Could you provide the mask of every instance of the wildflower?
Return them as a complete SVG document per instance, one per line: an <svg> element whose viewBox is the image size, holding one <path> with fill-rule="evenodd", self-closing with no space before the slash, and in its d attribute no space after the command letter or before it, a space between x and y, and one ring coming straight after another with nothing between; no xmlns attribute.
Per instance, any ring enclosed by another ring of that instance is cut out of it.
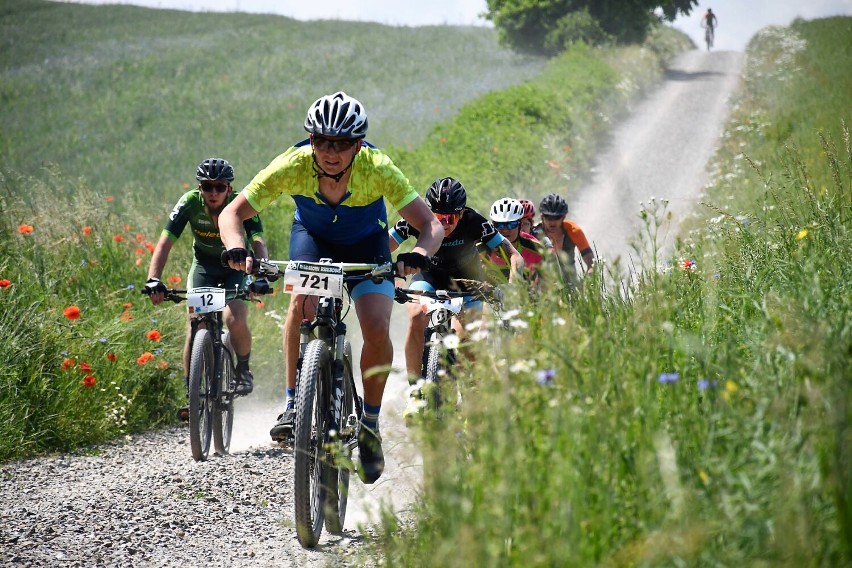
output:
<svg viewBox="0 0 852 568"><path fill-rule="evenodd" d="M96 383L96 379L94 376L90 375L86 375L81 382L81 384L85 387L90 388L94 387Z"/></svg>
<svg viewBox="0 0 852 568"><path fill-rule="evenodd" d="M695 260L682 260L681 263L681 269L685 271L692 271L696 270L697 266Z"/></svg>
<svg viewBox="0 0 852 568"><path fill-rule="evenodd" d="M149 331L146 335L147 339L151 340L152 341L158 341L161 339L161 335L159 331L155 329Z"/></svg>
<svg viewBox="0 0 852 568"><path fill-rule="evenodd" d="M705 485L708 484L709 480L709 476L708 475L703 469L699 469L698 474L701 480Z"/></svg>
<svg viewBox="0 0 852 568"><path fill-rule="evenodd" d="M87 236L91 234L92 230L92 227L90 226L86 226L82 228L82 231L83 235Z"/></svg>
<svg viewBox="0 0 852 568"><path fill-rule="evenodd" d="M81 371L85 373L91 373L93 370L91 364L87 362L80 362L79 366Z"/></svg>
<svg viewBox="0 0 852 568"><path fill-rule="evenodd" d="M556 375L556 369L545 369L537 371L536 378L537 383L543 385L547 385L552 383Z"/></svg>
<svg viewBox="0 0 852 568"><path fill-rule="evenodd" d="M0 288L6 288L10 286L11 286L12 282L10 280L6 279L0 279Z"/></svg>
<svg viewBox="0 0 852 568"><path fill-rule="evenodd" d="M162 360L157 362L157 368L162 369L160 370L165 370L169 368L169 364L166 360Z"/></svg>
<svg viewBox="0 0 852 568"><path fill-rule="evenodd" d="M552 160L548 160L548 166L552 169L556 171L560 170L560 166L556 161Z"/></svg>
<svg viewBox="0 0 852 568"><path fill-rule="evenodd" d="M134 317L132 313L127 310L126 310L121 313L120 318L121 322L126 322L130 321L135 318Z"/></svg>
<svg viewBox="0 0 852 568"><path fill-rule="evenodd" d="M121 306L126 309L129 308L130 308L134 305L130 302L126 302Z"/></svg>
<svg viewBox="0 0 852 568"><path fill-rule="evenodd" d="M167 277L167 282L170 284L174 285L179 284L182 280L180 276L178 275L171 275Z"/></svg>
<svg viewBox="0 0 852 568"><path fill-rule="evenodd" d="M136 242L141 243L145 240L144 235L140 233L135 234L135 238Z"/></svg>
<svg viewBox="0 0 852 568"><path fill-rule="evenodd" d="M450 334L443 338L443 344L446 349L457 349L460 344L460 340L457 334Z"/></svg>
<svg viewBox="0 0 852 568"><path fill-rule="evenodd" d="M72 320L76 320L80 317L81 313L79 307L73 305L65 308L63 311L65 317Z"/></svg>
<svg viewBox="0 0 852 568"><path fill-rule="evenodd" d="M260 301L259 300L256 304L256 307L259 309L261 309L265 307L265 306L264 302Z"/></svg>
<svg viewBox="0 0 852 568"><path fill-rule="evenodd" d="M155 249L154 244L153 246L150 242L146 242L144 246L149 252L153 253L153 252Z"/></svg>
<svg viewBox="0 0 852 568"><path fill-rule="evenodd" d="M127 290L133 290L135 289L135 285L131 283L132 284L128 284L126 287Z"/></svg>
<svg viewBox="0 0 852 568"><path fill-rule="evenodd" d="M163 350L162 348L158 348L153 351L153 354L156 356L162 354Z"/></svg>
<svg viewBox="0 0 852 568"><path fill-rule="evenodd" d="M149 352L145 352L137 358L137 363L141 365L143 365L150 361L154 359L154 355Z"/></svg>
<svg viewBox="0 0 852 568"><path fill-rule="evenodd" d="M117 360L117 356L112 352L107 352L105 356L110 362L115 363Z"/></svg>
<svg viewBox="0 0 852 568"><path fill-rule="evenodd" d="M809 233L808 229L801 229L797 234L795 238L799 241L805 238L806 238Z"/></svg>
<svg viewBox="0 0 852 568"><path fill-rule="evenodd" d="M445 137L441 137L439 140L440 144L445 144L447 142L447 138Z"/></svg>
<svg viewBox="0 0 852 568"><path fill-rule="evenodd" d="M137 247L135 250L135 254L138 256L140 256L144 254L145 253L144 249Z"/></svg>
<svg viewBox="0 0 852 568"><path fill-rule="evenodd" d="M113 236L113 239L114 241L119 243L123 241L123 237L121 234L117 234Z"/></svg>
<svg viewBox="0 0 852 568"><path fill-rule="evenodd" d="M72 358L66 358L68 357L64 358L62 363L61 368L62 371L66 371L71 368L73 368L76 364L76 360Z"/></svg>
<svg viewBox="0 0 852 568"><path fill-rule="evenodd" d="M137 258L135 261L135 265L137 266L141 266L143 263L143 259L141 258Z"/></svg>
<svg viewBox="0 0 852 568"><path fill-rule="evenodd" d="M663 384L676 382L680 377L679 373L674 372L672 373L663 373L659 375L658 380L659 383Z"/></svg>
<svg viewBox="0 0 852 568"><path fill-rule="evenodd" d="M106 202L110 203L114 201L114 200L113 196L106 196L105 198Z"/></svg>
<svg viewBox="0 0 852 568"><path fill-rule="evenodd" d="M183 183L182 186L183 189L189 189L189 187L190 187L188 183Z"/></svg>
<svg viewBox="0 0 852 568"><path fill-rule="evenodd" d="M105 344L109 341L108 340L106 337L100 337L98 340L100 343Z"/></svg>
<svg viewBox="0 0 852 568"><path fill-rule="evenodd" d="M559 326L564 326L568 322L563 318L561 317L557 317L553 319L552 323Z"/></svg>
<svg viewBox="0 0 852 568"><path fill-rule="evenodd" d="M738 390L738 386L735 382L731 380L727 380L725 383L725 391L732 394Z"/></svg>
<svg viewBox="0 0 852 568"><path fill-rule="evenodd" d="M18 228L18 232L21 234L25 234L32 233L34 229L33 226L25 224L21 224Z"/></svg>
<svg viewBox="0 0 852 568"><path fill-rule="evenodd" d="M700 379L698 382L698 386L699 390L703 390L712 389L717 386L717 382L705 379Z"/></svg>

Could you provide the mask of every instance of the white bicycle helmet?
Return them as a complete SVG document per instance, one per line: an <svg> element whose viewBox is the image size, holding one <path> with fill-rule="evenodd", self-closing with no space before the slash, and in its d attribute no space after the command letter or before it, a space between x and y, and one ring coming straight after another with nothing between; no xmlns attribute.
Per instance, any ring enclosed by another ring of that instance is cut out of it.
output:
<svg viewBox="0 0 852 568"><path fill-rule="evenodd" d="M490 211L490 217L492 221L497 223L517 221L521 219L524 213L523 206L519 200L508 198L502 198L492 204Z"/></svg>
<svg viewBox="0 0 852 568"><path fill-rule="evenodd" d="M343 92L339 91L333 94L324 96L316 100L311 106L308 111L304 126L305 130L316 135L354 139L360 139L366 136L368 125L367 115L362 104L357 100Z"/></svg>

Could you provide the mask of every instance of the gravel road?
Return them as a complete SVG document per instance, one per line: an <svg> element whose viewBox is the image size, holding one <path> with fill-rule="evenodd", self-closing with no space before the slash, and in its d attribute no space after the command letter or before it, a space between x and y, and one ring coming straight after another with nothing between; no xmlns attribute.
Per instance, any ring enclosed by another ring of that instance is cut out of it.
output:
<svg viewBox="0 0 852 568"><path fill-rule="evenodd" d="M316 550L303 550L297 541L293 522L291 469L293 456L269 442L268 433L282 401L261 401L252 396L237 402L232 455L197 464L191 459L186 427L137 435L82 455L58 455L0 465L0 564L7 566L351 566L364 549L364 536L357 526L369 527L383 503L403 518L415 497L421 472L419 458L401 423L405 381L397 374L391 376L381 418L388 464L380 483L368 487L353 479L344 536L323 535ZM628 242L638 228L639 201L653 196L670 199L676 223L691 207L709 177L704 168L715 147L728 111L728 100L738 83L742 54L731 52L706 53L695 49L677 58L661 85L614 132L612 145L601 154L592 183L573 197L570 216L578 221L604 258L629 254ZM393 337L400 350L404 333L404 309L396 308ZM402 354L396 353L395 367L403 368Z"/></svg>

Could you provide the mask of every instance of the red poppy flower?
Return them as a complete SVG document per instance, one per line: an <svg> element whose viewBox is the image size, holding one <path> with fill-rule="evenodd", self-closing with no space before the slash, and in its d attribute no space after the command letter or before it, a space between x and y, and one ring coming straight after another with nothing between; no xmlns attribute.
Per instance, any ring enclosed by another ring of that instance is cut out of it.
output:
<svg viewBox="0 0 852 568"><path fill-rule="evenodd" d="M129 224L124 224L123 227L125 230L129 231L131 227Z"/></svg>
<svg viewBox="0 0 852 568"><path fill-rule="evenodd" d="M76 364L76 363L75 359L71 358L64 358L61 368L62 371L66 371L71 368L73 368Z"/></svg>
<svg viewBox="0 0 852 568"><path fill-rule="evenodd" d="M137 247L135 250L135 254L138 255L143 255L145 251L144 250L144 249Z"/></svg>
<svg viewBox="0 0 852 568"><path fill-rule="evenodd" d="M161 335L159 331L155 329L148 332L147 332L146 336L149 340L154 341L158 341L161 339Z"/></svg>
<svg viewBox="0 0 852 568"><path fill-rule="evenodd" d="M0 279L0 288L6 288L10 286L12 284L10 280L6 279Z"/></svg>
<svg viewBox="0 0 852 568"><path fill-rule="evenodd" d="M130 302L125 302L122 307L125 308L130 308L134 305Z"/></svg>
<svg viewBox="0 0 852 568"><path fill-rule="evenodd" d="M81 314L79 307L72 305L73 306L66 307L63 312L65 317L72 320L78 320Z"/></svg>
<svg viewBox="0 0 852 568"><path fill-rule="evenodd" d="M123 237L121 234L117 234L113 236L113 240L116 242L120 242L119 243L123 241Z"/></svg>
<svg viewBox="0 0 852 568"><path fill-rule="evenodd" d="M137 242L142 243L145 239L144 240L144 235L137 233L135 236L136 243Z"/></svg>
<svg viewBox="0 0 852 568"><path fill-rule="evenodd" d="M169 364L168 362L164 360L160 360L157 364L157 368L164 370L169 368Z"/></svg>
<svg viewBox="0 0 852 568"><path fill-rule="evenodd" d="M90 226L86 226L82 228L82 231L83 235L89 235L92 231L92 227Z"/></svg>
<svg viewBox="0 0 852 568"><path fill-rule="evenodd" d="M106 196L105 200L108 202L113 202L114 200L113 196Z"/></svg>
<svg viewBox="0 0 852 568"><path fill-rule="evenodd" d="M178 275L171 275L167 277L167 282L174 285L179 284L182 280L180 276Z"/></svg>
<svg viewBox="0 0 852 568"><path fill-rule="evenodd" d="M21 224L18 228L18 232L21 234L25 234L32 233L34 229L33 226L25 224Z"/></svg>
<svg viewBox="0 0 852 568"><path fill-rule="evenodd" d="M110 362L114 363L118 360L117 359L116 355L112 352L108 352L105 356Z"/></svg>
<svg viewBox="0 0 852 568"><path fill-rule="evenodd" d="M137 358L137 363L141 365L143 365L150 361L154 359L153 353L149 352L145 352Z"/></svg>
<svg viewBox="0 0 852 568"><path fill-rule="evenodd" d="M91 373L93 369L92 368L91 364L87 362L80 362L79 366L82 372L87 373Z"/></svg>
<svg viewBox="0 0 852 568"><path fill-rule="evenodd" d="M145 248L150 252L153 253L155 249L154 244L153 246L150 242L146 242L145 244Z"/></svg>
<svg viewBox="0 0 852 568"><path fill-rule="evenodd" d="M81 382L81 384L85 387L90 388L94 387L96 383L96 379L95 377L91 375L86 375Z"/></svg>
<svg viewBox="0 0 852 568"><path fill-rule="evenodd" d="M134 317L132 313L126 310L120 315L120 319L122 322L126 322L131 320L135 318Z"/></svg>

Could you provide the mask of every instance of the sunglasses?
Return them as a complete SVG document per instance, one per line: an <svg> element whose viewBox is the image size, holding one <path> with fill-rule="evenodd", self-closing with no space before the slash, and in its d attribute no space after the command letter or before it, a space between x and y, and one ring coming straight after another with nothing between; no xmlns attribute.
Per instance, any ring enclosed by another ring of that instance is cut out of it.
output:
<svg viewBox="0 0 852 568"><path fill-rule="evenodd" d="M435 213L436 217L442 225L450 225L456 223L460 217L460 213L451 213L449 214Z"/></svg>
<svg viewBox="0 0 852 568"><path fill-rule="evenodd" d="M520 221L516 221L504 222L494 222L493 224L497 230L512 230L520 227Z"/></svg>
<svg viewBox="0 0 852 568"><path fill-rule="evenodd" d="M543 214L541 215L542 219L552 221L560 220L565 216L553 215L547 215Z"/></svg>
<svg viewBox="0 0 852 568"><path fill-rule="evenodd" d="M327 151L332 150L337 153L340 153L350 149L357 143L358 139L331 139L320 136L314 135L311 138L312 145L316 150Z"/></svg>
<svg viewBox="0 0 852 568"><path fill-rule="evenodd" d="M201 182L201 191L207 193L214 192L219 193L223 193L228 190L229 184L225 183Z"/></svg>

